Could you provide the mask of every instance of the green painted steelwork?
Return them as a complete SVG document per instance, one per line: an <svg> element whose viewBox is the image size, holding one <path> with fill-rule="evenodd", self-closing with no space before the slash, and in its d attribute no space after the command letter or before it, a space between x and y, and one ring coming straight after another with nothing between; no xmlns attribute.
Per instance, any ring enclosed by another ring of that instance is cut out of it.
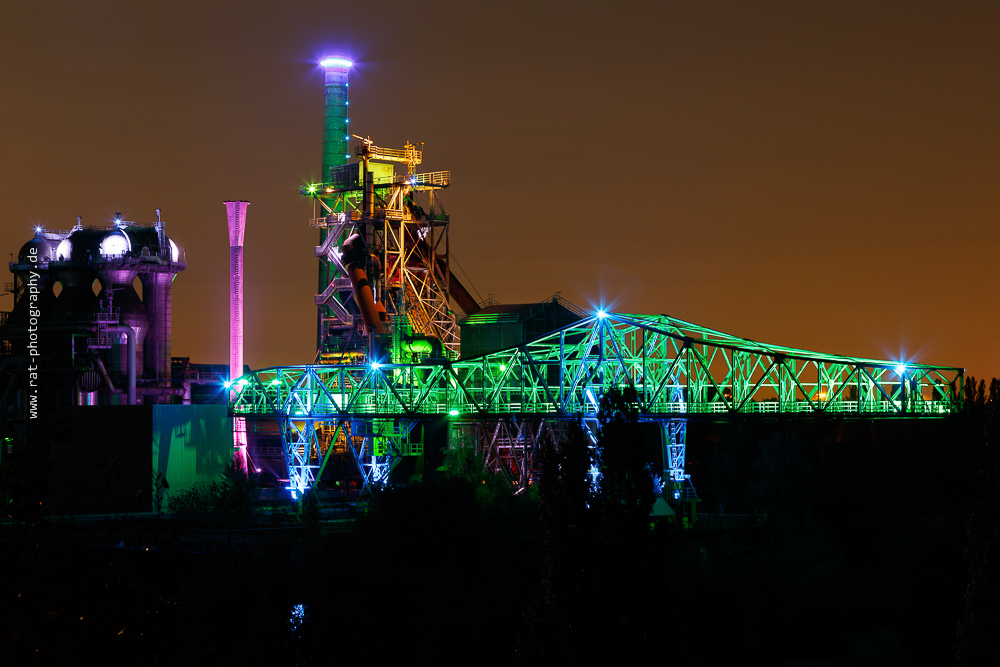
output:
<svg viewBox="0 0 1000 667"><path fill-rule="evenodd" d="M697 498L685 467L686 425L690 419L728 420L737 417L809 419L830 415L839 418L941 418L958 410L962 400L964 369L823 354L794 348L762 344L661 315L620 315L601 312L521 345L470 359L431 359L418 363L319 365L279 367L255 371L238 380L230 410L233 415L280 421L292 494L312 488L334 445L324 434L347 432L343 447L353 455L366 485L382 482L402 456L421 454L423 445L407 438L416 423L447 419L471 431L489 466L507 473L520 489L530 484L535 452L544 438L559 439L564 424L578 419L593 439L600 396L611 387L632 386L639 396L640 419L662 425L665 481L672 484L675 500Z"/></svg>
<svg viewBox="0 0 1000 667"><path fill-rule="evenodd" d="M344 164L350 158L348 147L350 138L349 121L348 74L349 66L338 65L325 67L323 151L320 175L324 181L329 179L333 168ZM335 276L335 271L327 264L321 262L318 271L318 292L322 292L331 282ZM323 341L323 319L334 314L330 308L323 306L317 313L317 350L321 349ZM321 227L319 238L320 247L326 243L328 231ZM345 208L341 207L333 212L343 212ZM338 246L343 239L337 239Z"/></svg>
<svg viewBox="0 0 1000 667"><path fill-rule="evenodd" d="M297 366L258 370L241 379L231 409L233 414L253 417L342 419L427 418L457 410L464 419L495 419L499 416L542 418L594 415L600 395L609 387L634 386L640 398L641 418L651 420L682 416L754 414L838 415L844 417L940 417L955 411L961 400L963 369L834 355L759 343L663 316L609 314L587 318L523 345L472 359L430 360L415 364Z"/></svg>

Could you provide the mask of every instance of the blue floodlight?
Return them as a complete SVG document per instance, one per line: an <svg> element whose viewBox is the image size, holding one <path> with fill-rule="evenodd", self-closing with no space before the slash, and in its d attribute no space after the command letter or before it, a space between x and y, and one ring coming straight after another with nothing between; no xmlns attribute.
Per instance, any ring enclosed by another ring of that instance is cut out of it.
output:
<svg viewBox="0 0 1000 667"><path fill-rule="evenodd" d="M376 370L376 371L380 369L382 365L379 362L375 361L371 362L370 366L372 370Z"/></svg>
<svg viewBox="0 0 1000 667"><path fill-rule="evenodd" d="M902 363L898 363L894 369L897 375L901 377L905 374L907 370L907 366Z"/></svg>
<svg viewBox="0 0 1000 667"><path fill-rule="evenodd" d="M601 309L599 309L596 314L596 315L598 319L602 319L606 318L608 314L605 310Z"/></svg>

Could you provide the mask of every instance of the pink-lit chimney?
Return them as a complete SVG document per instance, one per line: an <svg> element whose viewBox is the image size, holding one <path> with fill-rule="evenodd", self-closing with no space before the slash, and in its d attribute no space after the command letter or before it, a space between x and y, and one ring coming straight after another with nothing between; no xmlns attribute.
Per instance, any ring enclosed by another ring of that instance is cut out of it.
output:
<svg viewBox="0 0 1000 667"><path fill-rule="evenodd" d="M243 375L243 247L248 201L226 201L230 246L230 374L229 381L233 382ZM236 417L233 424L234 432L234 467L244 473L248 473L247 460L247 441L245 419ZM231 389L230 393L231 397L236 390Z"/></svg>
<svg viewBox="0 0 1000 667"><path fill-rule="evenodd" d="M243 376L243 248L247 209L249 202L243 201L226 201L230 246L230 383Z"/></svg>

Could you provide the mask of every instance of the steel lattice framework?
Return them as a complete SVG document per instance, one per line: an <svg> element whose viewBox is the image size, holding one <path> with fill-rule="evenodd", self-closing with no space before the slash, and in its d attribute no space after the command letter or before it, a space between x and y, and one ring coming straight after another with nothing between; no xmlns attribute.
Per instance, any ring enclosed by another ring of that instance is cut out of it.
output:
<svg viewBox="0 0 1000 667"><path fill-rule="evenodd" d="M564 423L579 419L591 433L601 395L612 387L634 387L639 399L640 419L663 425L666 473L678 493L688 478L684 471L686 423L691 419L729 419L740 416L815 418L830 414L840 418L941 418L959 409L963 390L963 369L841 356L759 343L665 316L600 313L516 347L470 359L440 359L411 364L312 365L271 368L254 372L238 380L231 409L235 416L280 420L291 488L301 492L315 484L330 453L340 447L351 451L367 484L380 482L401 456L420 454L422 445L406 438L415 424L448 415L456 424L476 427L478 446L487 456L488 465L505 471L519 484L529 483L535 450L546 436L559 441Z"/></svg>
<svg viewBox="0 0 1000 667"><path fill-rule="evenodd" d="M440 200L439 191L450 186L450 171L415 174L413 168L422 160L422 152L409 143L403 151L370 145L371 160L408 163L407 174L394 174L392 165L375 162L351 163L332 169L331 182L302 186L300 193L313 199L315 212L309 224L324 231L322 245L314 247L316 256L327 265L328 283L314 301L322 313L320 350L334 360L343 359L343 352L358 346L360 335L351 341L349 332L361 330L361 316L354 314L350 281L338 250L348 236L361 231L377 261L378 268L369 275L379 294L378 298L395 325L405 321L409 332L393 325L392 332L397 338L411 332L438 338L451 356L458 356L458 327L448 301L449 271L448 238L449 218Z"/></svg>

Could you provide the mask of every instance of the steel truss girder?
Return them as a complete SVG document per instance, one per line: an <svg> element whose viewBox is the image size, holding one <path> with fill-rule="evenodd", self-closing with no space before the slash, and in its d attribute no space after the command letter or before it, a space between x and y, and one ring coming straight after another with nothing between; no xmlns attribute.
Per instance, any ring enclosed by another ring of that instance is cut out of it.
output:
<svg viewBox="0 0 1000 667"><path fill-rule="evenodd" d="M537 420L520 420L511 418L502 420L474 422L476 433L475 442L478 454L482 455L487 470L504 474L520 492L538 479L537 458L542 446L548 441L559 447L565 438L569 421L545 419ZM695 493L689 474L685 473L687 419L681 418L672 418L658 421L661 431L665 467L663 471L655 471L656 475L663 472L663 481L670 481L675 499L688 498ZM595 419L586 419L580 424L593 446L597 441L598 426Z"/></svg>
<svg viewBox="0 0 1000 667"><path fill-rule="evenodd" d="M342 436L344 451L350 453L362 479L364 489L385 483L392 469L404 456L422 452L410 450L404 442L417 422L410 420L360 420L288 417L279 421L284 456L289 476L289 488L295 497L300 497L309 489L313 488L320 477L330 455L337 449Z"/></svg>
<svg viewBox="0 0 1000 667"><path fill-rule="evenodd" d="M596 419L601 394L613 387L631 387L637 392L640 420L661 422L667 432L666 471L675 488L691 486L684 467L686 421L693 418L726 419L747 415L804 419L832 415L842 418L945 417L962 405L964 369L831 355L757 343L664 316L610 315L589 317L522 345L468 360L437 360L411 364L323 365L279 367L252 372L233 384L231 411L235 416L284 420L282 434L292 488L307 489L315 483L320 449L315 438L315 424L411 424L449 414L461 421L502 424L484 447L492 466L506 468L520 484L527 484L542 431L525 431L526 425L581 420L586 425ZM392 446L382 448L379 442L401 443L398 433L386 440L355 438L354 455L366 485L382 482L395 462Z"/></svg>
<svg viewBox="0 0 1000 667"><path fill-rule="evenodd" d="M481 421L476 423L477 437L476 448L482 456L487 470L504 473L520 491L526 488L535 481L537 455L545 440L549 439L558 445L564 438L567 422L557 422L542 420L520 420L511 418L495 421Z"/></svg>
<svg viewBox="0 0 1000 667"><path fill-rule="evenodd" d="M725 419L733 415L876 417L942 417L956 410L962 399L963 369L828 355L756 343L660 316L609 315L588 318L520 346L466 360L436 360L413 364L331 365L280 367L256 371L238 380L231 407L234 415L327 418L427 418L451 412L483 420L493 416L585 418L595 416L600 395L611 387L631 386L637 393L641 418L650 419L700 415Z"/></svg>

